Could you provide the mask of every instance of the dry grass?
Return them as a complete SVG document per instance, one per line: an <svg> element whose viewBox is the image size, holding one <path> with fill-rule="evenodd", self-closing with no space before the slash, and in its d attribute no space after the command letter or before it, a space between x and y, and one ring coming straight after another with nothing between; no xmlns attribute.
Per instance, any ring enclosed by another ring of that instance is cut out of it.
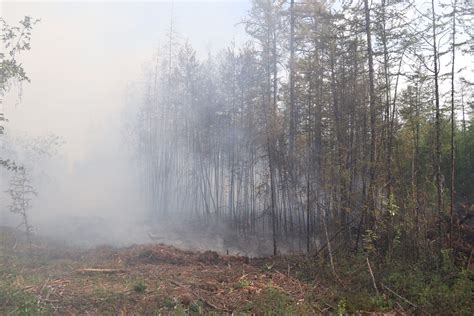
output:
<svg viewBox="0 0 474 316"><path fill-rule="evenodd" d="M243 257L221 256L214 252L203 253L184 251L163 244L141 245L120 249L101 247L89 250L78 250L55 247L44 244L31 249L23 249L18 244L14 250L8 245L0 250L0 286L3 294L0 298L0 313L24 314L24 301L31 302L27 307L27 314L49 314L66 315L87 314L96 315L100 314L131 315L208 313L229 314L234 312L257 313L289 312L312 314L316 312L315 307L306 299L314 289L292 277L270 268L273 264L271 258L255 261ZM278 306L279 310L272 310L273 306Z"/></svg>

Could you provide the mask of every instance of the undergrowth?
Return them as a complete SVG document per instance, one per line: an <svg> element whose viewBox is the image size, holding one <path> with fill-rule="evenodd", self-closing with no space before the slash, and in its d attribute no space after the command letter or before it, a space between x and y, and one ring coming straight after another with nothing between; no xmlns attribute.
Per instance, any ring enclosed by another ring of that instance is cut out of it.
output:
<svg viewBox="0 0 474 316"><path fill-rule="evenodd" d="M408 263L402 259L392 258L389 263L375 258L370 262L376 281L377 289L375 289L368 267L365 254L347 257L339 256L335 267L337 275L333 275L332 270L328 264L326 258L311 258L295 263L295 276L302 281L319 285L322 290L312 299L320 310L330 311L337 314L364 312L386 312L396 310L407 313L417 313L445 315L474 315L474 272L455 265L449 252L443 252L443 259L440 265L432 258L427 257L416 262Z"/></svg>
<svg viewBox="0 0 474 316"><path fill-rule="evenodd" d="M21 290L15 290L10 288L0 287L0 314L5 315L16 315L20 316L39 315L51 315L51 310L49 306L45 304L42 304L37 301L36 297L30 294L26 293Z"/></svg>

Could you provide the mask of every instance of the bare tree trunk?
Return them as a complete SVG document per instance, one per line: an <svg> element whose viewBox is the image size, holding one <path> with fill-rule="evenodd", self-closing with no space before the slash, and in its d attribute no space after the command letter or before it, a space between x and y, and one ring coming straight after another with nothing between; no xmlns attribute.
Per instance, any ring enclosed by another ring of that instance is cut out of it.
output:
<svg viewBox="0 0 474 316"><path fill-rule="evenodd" d="M450 190L451 195L450 198L450 217L449 240L450 245L452 248L453 230L453 218L455 202L455 119L456 121L455 112L455 89L455 65L456 25L456 8L457 0L454 0L453 8L452 25L452 44L451 81L451 146L450 150L451 184Z"/></svg>
<svg viewBox="0 0 474 316"><path fill-rule="evenodd" d="M289 75L289 95L290 99L289 128L289 151L290 171L292 174L293 158L294 150L296 122L295 115L295 76L294 43L295 21L294 4L294 0L291 0L290 5L290 44Z"/></svg>
<svg viewBox="0 0 474 316"><path fill-rule="evenodd" d="M434 72L435 94L435 131L436 135L435 146L435 168L436 180L437 198L438 220L439 247L441 252L442 242L442 214L443 210L442 191L442 179L440 163L441 155L441 114L440 109L439 86L439 71L438 58L439 60L438 52L437 31L435 7L435 1L431 0L432 14L432 25L433 47Z"/></svg>
<svg viewBox="0 0 474 316"><path fill-rule="evenodd" d="M368 220L369 228L374 225L375 196L375 185L376 163L376 120L374 75L373 52L372 48L371 27L370 10L368 0L364 0L365 24L365 29L367 40L368 66L369 70L369 101L370 123L370 149L369 172L368 206Z"/></svg>
<svg viewBox="0 0 474 316"><path fill-rule="evenodd" d="M391 139L392 135L391 124L391 113L390 109L391 101L391 90L389 74L389 58L387 45L386 22L386 0L382 0L382 42L383 46L384 66L385 92L385 120L384 124L386 149L386 168L387 176L386 180L387 184L387 199L389 199L392 192L392 172L391 168L392 158L392 144Z"/></svg>

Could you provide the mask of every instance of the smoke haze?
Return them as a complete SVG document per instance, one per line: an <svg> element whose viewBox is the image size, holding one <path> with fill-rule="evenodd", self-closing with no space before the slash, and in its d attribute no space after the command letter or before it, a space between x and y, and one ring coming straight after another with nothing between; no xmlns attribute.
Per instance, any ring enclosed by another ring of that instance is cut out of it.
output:
<svg viewBox="0 0 474 316"><path fill-rule="evenodd" d="M21 135L28 137L44 137L51 134L60 137L61 146L54 146L55 154L33 161L21 158L21 163L34 165L34 185L38 192L31 211L31 220L38 234L84 246L107 244L123 245L150 241L148 234L152 229L156 233L156 222L154 229L146 222L147 207L127 138L130 133L127 123L136 112L136 100L129 97L144 78L144 67L162 45L171 20L180 39L190 38L191 43L204 55L220 50L229 44L229 38L239 43L244 37L242 29L236 25L249 7L247 2L152 2L148 3L42 2L7 2L1 4L2 17L14 26L25 14L42 20L34 27L31 45L33 49L19 57L31 81L21 89L14 87L4 100L4 110L9 120L6 130L6 139ZM9 201L6 195L1 202L2 212L0 225L14 225L18 219L6 209ZM172 244L183 245L183 239L193 240L174 231L163 233ZM14 146L16 160L29 149L19 146ZM5 190L9 179L2 175L1 185ZM219 241L212 239L213 248L219 247Z"/></svg>

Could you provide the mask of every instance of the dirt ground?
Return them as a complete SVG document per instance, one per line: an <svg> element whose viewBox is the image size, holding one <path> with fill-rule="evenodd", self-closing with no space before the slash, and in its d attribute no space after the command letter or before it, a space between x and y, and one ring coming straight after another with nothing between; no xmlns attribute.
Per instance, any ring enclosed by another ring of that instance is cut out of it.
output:
<svg viewBox="0 0 474 316"><path fill-rule="evenodd" d="M22 242L21 233L15 229L0 227L0 315L244 315L284 315L349 314L366 315L447 314L472 315L472 270L450 268L449 273L441 271L437 274L430 270L423 271L412 265L395 270L381 269L375 271L379 287L374 289L373 276L369 270L366 258L349 257L344 261L340 260L335 276L325 256L282 255L274 257L252 258L219 254L212 251L186 251L165 244L153 243L117 248L106 246L91 248L76 248L36 236L33 246ZM377 268L377 264L373 261L371 267Z"/></svg>
<svg viewBox="0 0 474 316"><path fill-rule="evenodd" d="M313 293L322 290L301 282L281 269L274 268L275 263L272 258L257 259L220 255L215 252L198 252L184 251L162 244L137 245L118 249L104 246L88 250L72 249L46 244L36 245L29 249L10 240L7 233L3 232L1 237L0 260L0 314L27 315L44 314L67 315L147 315L170 314L240 314L313 314L325 311L312 302Z"/></svg>

